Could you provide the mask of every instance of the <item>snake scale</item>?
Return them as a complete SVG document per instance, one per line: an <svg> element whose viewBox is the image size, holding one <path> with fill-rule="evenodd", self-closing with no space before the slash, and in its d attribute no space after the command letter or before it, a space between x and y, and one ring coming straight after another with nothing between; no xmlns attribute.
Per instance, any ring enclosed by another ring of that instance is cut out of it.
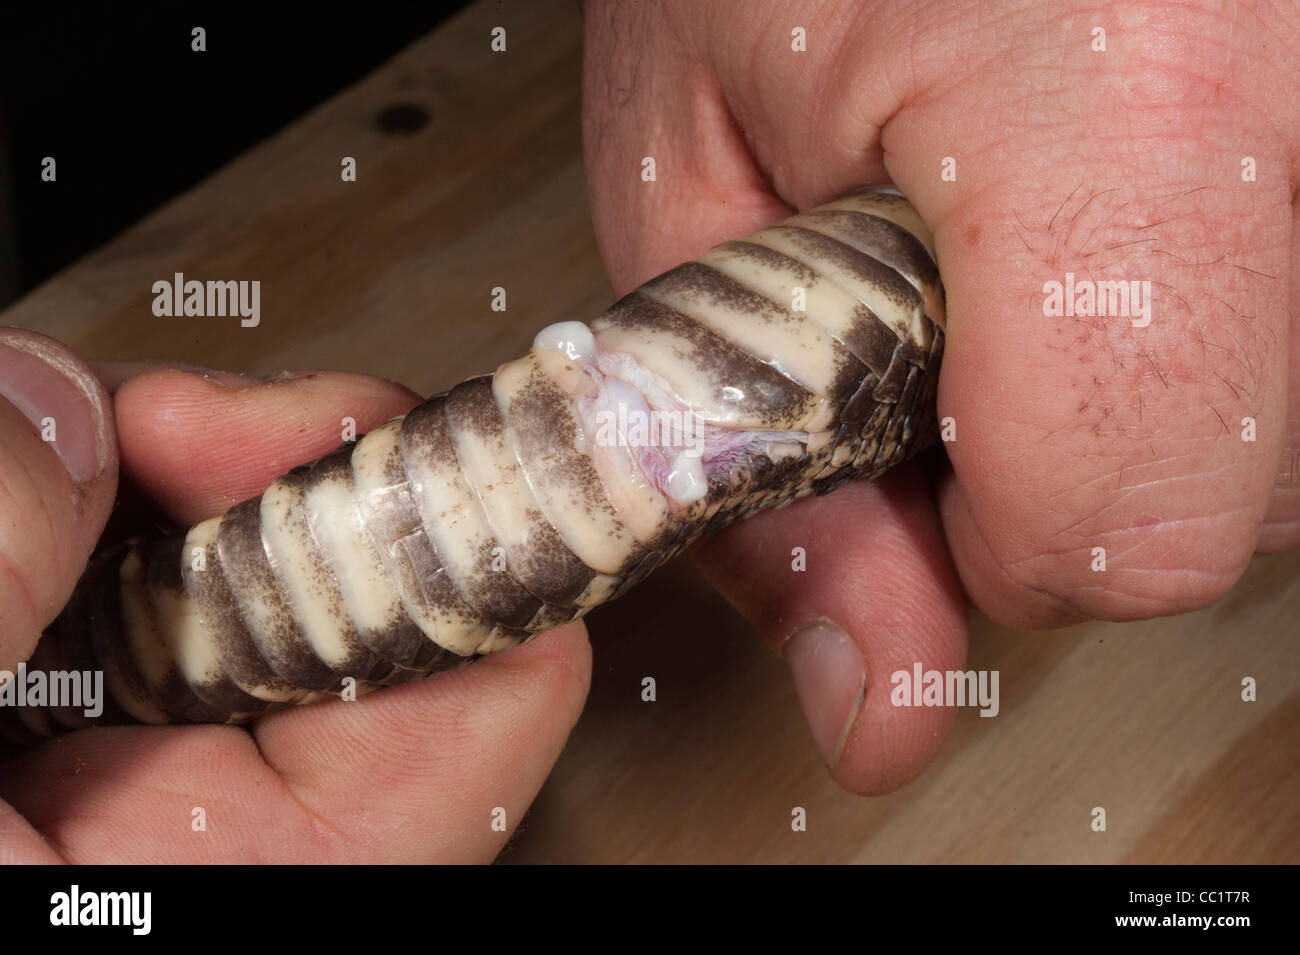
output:
<svg viewBox="0 0 1300 955"><path fill-rule="evenodd" d="M931 443L936 436L935 399L946 309L931 236L912 206L894 188L872 186L718 247L625 295L592 323L563 322L539 332L528 355L453 387L330 454L275 480L263 494L187 530L141 538L92 562L67 607L44 634L27 668L103 671L107 699L97 719L72 706L20 707L8 730L31 741L98 722L241 722L287 706L390 686L519 644L622 594L703 534L811 493L827 493L851 479L878 475Z"/></svg>

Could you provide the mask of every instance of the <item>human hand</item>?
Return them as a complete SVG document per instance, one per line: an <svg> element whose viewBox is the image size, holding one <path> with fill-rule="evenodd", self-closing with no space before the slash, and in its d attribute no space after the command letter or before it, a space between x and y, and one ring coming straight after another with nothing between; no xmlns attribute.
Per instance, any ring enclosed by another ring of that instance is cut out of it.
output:
<svg viewBox="0 0 1300 955"><path fill-rule="evenodd" d="M547 776L583 706L590 678L590 647L581 621L467 667L367 696L363 705L332 701L271 714L246 727L216 725L103 727L68 734L6 761L0 779L0 856L10 862L488 862L499 852ZM0 596L0 670L29 657L44 626L66 602L113 509L119 473L177 523L192 524L262 491L273 478L338 446L338 420L351 415L361 432L413 407L421 399L405 388L364 375L320 371L273 384L229 375L108 363L92 366L52 339L35 333L0 329ZM45 443L32 422L54 418L56 441ZM496 808L504 809L504 829L492 827ZM194 829L199 808L207 829Z"/></svg>
<svg viewBox="0 0 1300 955"><path fill-rule="evenodd" d="M927 670L961 669L965 649L963 589L975 606L1000 624L1050 628L1082 619L1133 620L1205 607L1230 589L1256 552L1277 552L1300 543L1300 335L1290 335L1300 251L1294 232L1300 117L1293 64L1300 53L1300 17L1290 10L1138 2L1102 9L1046 0L964 1L926 6L898 3L771 4L671 0L658 4L590 3L587 8L584 137L595 227L617 294L717 243L749 232L867 182L897 183L933 230L947 293L947 337L938 412L956 425L946 467L931 488L916 464L730 528L696 550L704 572L788 661L817 742L841 785L860 793L888 792L917 775L939 749L952 709L891 707L889 676L921 660ZM1067 281L1067 272L1081 279L1149 282L1151 316L1048 316L1044 283ZM791 574L791 547L806 547L808 573ZM642 180L643 157L655 158L656 181ZM804 29L806 52L791 48L796 26Z"/></svg>

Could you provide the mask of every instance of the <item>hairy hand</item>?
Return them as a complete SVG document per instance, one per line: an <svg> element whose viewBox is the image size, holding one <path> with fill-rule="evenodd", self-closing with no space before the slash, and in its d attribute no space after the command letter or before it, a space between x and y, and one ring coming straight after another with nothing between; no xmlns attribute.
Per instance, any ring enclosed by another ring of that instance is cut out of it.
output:
<svg viewBox="0 0 1300 955"><path fill-rule="evenodd" d="M597 236L619 294L721 240L741 235L865 183L893 180L933 229L948 296L947 345L938 409L956 428L932 495L915 468L731 528L698 551L705 572L789 661L815 737L840 784L860 793L890 790L916 775L936 752L952 710L891 707L889 675L920 660L928 670L960 668L965 651L964 608L952 570L976 608L1010 627L1045 628L1087 618L1129 620L1191 611L1215 601L1238 579L1254 553L1288 549L1300 541L1300 336L1290 335L1300 254L1294 230L1300 111L1293 67L1300 53L1297 5L1138 2L1102 7L1043 0L762 4L671 0L656 4L591 3L587 15L584 135ZM1149 293L1149 314L1051 314L1044 286L1083 280L1136 282ZM793 545L808 547L808 573L789 572ZM641 178L644 157L655 159L655 181Z"/></svg>

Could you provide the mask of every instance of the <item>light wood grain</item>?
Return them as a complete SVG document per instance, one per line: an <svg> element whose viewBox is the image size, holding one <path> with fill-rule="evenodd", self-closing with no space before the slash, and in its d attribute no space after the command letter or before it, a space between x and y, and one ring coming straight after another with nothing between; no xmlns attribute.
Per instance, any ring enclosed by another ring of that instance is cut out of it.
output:
<svg viewBox="0 0 1300 955"><path fill-rule="evenodd" d="M590 615L597 657L590 703L555 771L504 857L505 861L695 862L1261 862L1300 861L1300 665L1297 655L1300 554L1257 561L1229 597L1196 615L1125 625L1090 624L1048 634L1020 634L975 619L968 666L1001 672L1001 715L990 720L963 709L937 762L917 781L888 798L862 799L838 790L819 761L782 663L755 642L742 621L680 560L622 601ZM576 3L479 3L17 303L0 317L7 324L42 329L95 358L165 358L260 374L292 367L340 367L394 378L428 394L524 351L535 329L554 320L593 317L611 298L589 225L580 157L579 120L580 22ZM261 279L264 315L258 329L242 329L234 319L155 318L150 285L179 271L199 279ZM393 103L413 103L431 113L431 124L409 136L381 133L374 118ZM487 33L496 24L508 28L508 53L491 53ZM341 157L357 157L359 182L340 182ZM790 812L797 805L808 810L808 832L791 832ZM490 289L508 288L508 312L489 310ZM1259 680L1259 702L1240 701L1245 676ZM658 681L658 702L641 702L641 679ZM1107 832L1089 829L1094 806L1107 809Z"/></svg>

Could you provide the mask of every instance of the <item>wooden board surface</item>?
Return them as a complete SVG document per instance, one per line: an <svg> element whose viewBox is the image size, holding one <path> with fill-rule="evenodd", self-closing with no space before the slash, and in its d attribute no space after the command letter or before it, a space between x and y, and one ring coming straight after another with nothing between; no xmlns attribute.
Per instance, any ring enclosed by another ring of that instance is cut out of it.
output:
<svg viewBox="0 0 1300 955"><path fill-rule="evenodd" d="M1001 714L992 720L963 709L938 760L920 779L888 798L864 799L839 791L821 765L784 668L683 560L669 566L628 597L589 616L596 653L591 701L555 771L502 860L513 862L1300 862L1300 554L1257 561L1230 595L1196 615L1124 625L1090 624L1048 634L1017 634L975 617L968 667L1000 670ZM334 367L383 375L430 394L523 352L537 329L553 320L593 318L612 298L588 224L579 136L580 14L576 2L478 4L1 313L0 323L44 330L94 358L164 358L263 375L288 368ZM248 330L229 318L157 318L151 313L152 283L178 272L197 278L261 279L262 323ZM488 31L499 24L509 31L506 54L490 52ZM508 312L490 310L490 289L508 288ZM358 182L339 180L343 156L357 159ZM640 701L644 676L657 678L658 702ZM1241 702L1241 680L1258 680L1258 702ZM791 831L791 809L807 809L807 832ZM1108 811L1107 832L1089 827L1096 805ZM399 105L406 125L381 119Z"/></svg>

